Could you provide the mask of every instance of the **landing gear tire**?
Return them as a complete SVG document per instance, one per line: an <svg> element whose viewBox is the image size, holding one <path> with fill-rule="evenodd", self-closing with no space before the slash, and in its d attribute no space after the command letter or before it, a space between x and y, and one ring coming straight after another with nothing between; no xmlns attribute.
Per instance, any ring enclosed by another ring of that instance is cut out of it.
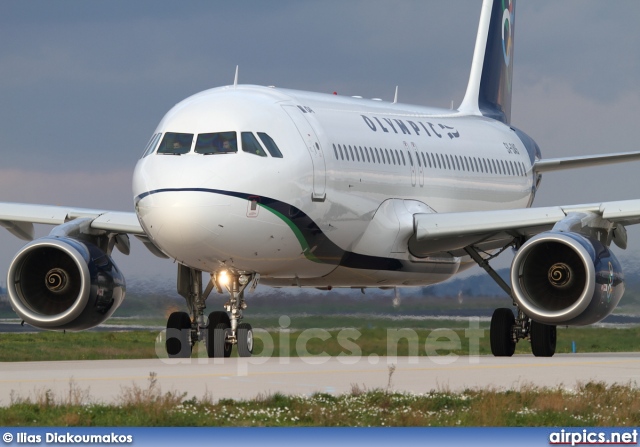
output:
<svg viewBox="0 0 640 447"><path fill-rule="evenodd" d="M165 344L167 353L170 358L190 358L192 349L191 338L191 320L189 316L186 312L174 312L169 317L167 323L166 340Z"/></svg>
<svg viewBox="0 0 640 447"><path fill-rule="evenodd" d="M226 358L230 357L232 349L232 344L226 340L231 330L229 324L224 322L222 323L218 323L213 329L209 328L209 341L207 349L209 357L218 358Z"/></svg>
<svg viewBox="0 0 640 447"><path fill-rule="evenodd" d="M238 325L237 334L237 345L238 355L241 357L251 357L253 350L253 333L251 325L247 323L242 323Z"/></svg>
<svg viewBox="0 0 640 447"><path fill-rule="evenodd" d="M537 357L550 357L555 355L557 334L556 326L552 325L548 325L531 320L530 331L531 346L533 355Z"/></svg>
<svg viewBox="0 0 640 447"><path fill-rule="evenodd" d="M230 329L230 320L228 314L222 311L214 311L209 314L207 341L206 345L207 349L208 357L215 358L229 357L231 354L232 345L226 341L228 332Z"/></svg>
<svg viewBox="0 0 640 447"><path fill-rule="evenodd" d="M490 341L491 351L494 356L505 356L509 357L513 355L515 351L515 342L513 338L513 328L515 324L515 318L510 308L499 308L494 311L491 319L490 328Z"/></svg>

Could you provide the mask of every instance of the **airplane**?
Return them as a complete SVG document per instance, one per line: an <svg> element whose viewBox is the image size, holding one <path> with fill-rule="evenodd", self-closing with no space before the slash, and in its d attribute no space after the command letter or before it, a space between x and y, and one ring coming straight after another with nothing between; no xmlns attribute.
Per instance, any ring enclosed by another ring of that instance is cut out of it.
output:
<svg viewBox="0 0 640 447"><path fill-rule="evenodd" d="M185 298L188 312L173 312L167 320L166 347L168 357L189 358L196 342L204 342L208 357L230 357L234 345L240 357L249 357L253 351L253 328L244 319L247 293L260 284L274 287L345 288L391 288L425 286L441 282L477 264L496 281L512 301L512 306L494 310L490 326L490 347L494 356L513 356L517 341L528 339L534 356L554 356L558 326L586 325L601 321L615 309L624 292L624 274L609 245L627 248L626 226L640 223L640 200L531 208L544 172L640 160L640 152L543 159L536 141L511 124L512 77L514 46L515 0L483 0L467 91L458 109L447 110L385 101L251 85L233 84L203 91L183 100L165 114L138 161L133 176L134 212L0 202L0 225L28 243L14 256L8 271L7 287L11 306L24 322L41 329L78 331L94 327L109 319L125 298L125 278L110 256L115 248L127 256L130 252L129 235L138 238L154 255L177 262L177 292ZM490 266L492 259L509 249L515 249L508 285ZM222 309L206 314L206 301L213 291L227 290L228 298ZM34 224L54 225L48 236L34 239Z"/></svg>

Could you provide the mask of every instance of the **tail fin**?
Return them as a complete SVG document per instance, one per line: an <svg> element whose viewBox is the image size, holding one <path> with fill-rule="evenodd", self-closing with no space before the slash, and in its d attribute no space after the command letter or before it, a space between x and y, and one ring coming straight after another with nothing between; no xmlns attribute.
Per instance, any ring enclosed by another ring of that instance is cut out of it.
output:
<svg viewBox="0 0 640 447"><path fill-rule="evenodd" d="M482 8L469 81L464 99L459 108L460 112L486 116L509 124L511 117L511 96L514 40L515 10L515 0L484 0Z"/></svg>

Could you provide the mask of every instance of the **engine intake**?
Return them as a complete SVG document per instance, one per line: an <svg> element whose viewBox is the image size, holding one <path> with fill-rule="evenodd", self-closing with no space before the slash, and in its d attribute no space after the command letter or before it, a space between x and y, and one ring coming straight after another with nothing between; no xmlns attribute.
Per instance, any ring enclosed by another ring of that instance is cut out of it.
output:
<svg viewBox="0 0 640 447"><path fill-rule="evenodd" d="M532 238L521 247L514 258L511 269L511 281L515 300L524 313L532 319L541 323L557 325L586 325L600 321L610 314L619 302L624 292L624 276L619 263L610 250L597 240L577 233L552 231L540 234Z"/></svg>
<svg viewBox="0 0 640 447"><path fill-rule="evenodd" d="M91 243L63 237L46 237L34 241L28 244L17 253L9 268L7 283L9 298L14 311L27 323L35 327L52 330L82 330L97 326L110 317L123 301L125 294L125 283L124 278L110 257Z"/></svg>

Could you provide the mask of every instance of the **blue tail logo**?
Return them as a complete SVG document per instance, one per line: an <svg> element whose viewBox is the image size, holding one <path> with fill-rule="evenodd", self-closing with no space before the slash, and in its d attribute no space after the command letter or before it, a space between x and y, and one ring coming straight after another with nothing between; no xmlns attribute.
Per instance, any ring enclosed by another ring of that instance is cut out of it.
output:
<svg viewBox="0 0 640 447"><path fill-rule="evenodd" d="M480 22L470 77L465 96L459 108L461 112L489 117L510 124L511 114L512 76L514 56L514 40L516 0L484 0L481 13Z"/></svg>

